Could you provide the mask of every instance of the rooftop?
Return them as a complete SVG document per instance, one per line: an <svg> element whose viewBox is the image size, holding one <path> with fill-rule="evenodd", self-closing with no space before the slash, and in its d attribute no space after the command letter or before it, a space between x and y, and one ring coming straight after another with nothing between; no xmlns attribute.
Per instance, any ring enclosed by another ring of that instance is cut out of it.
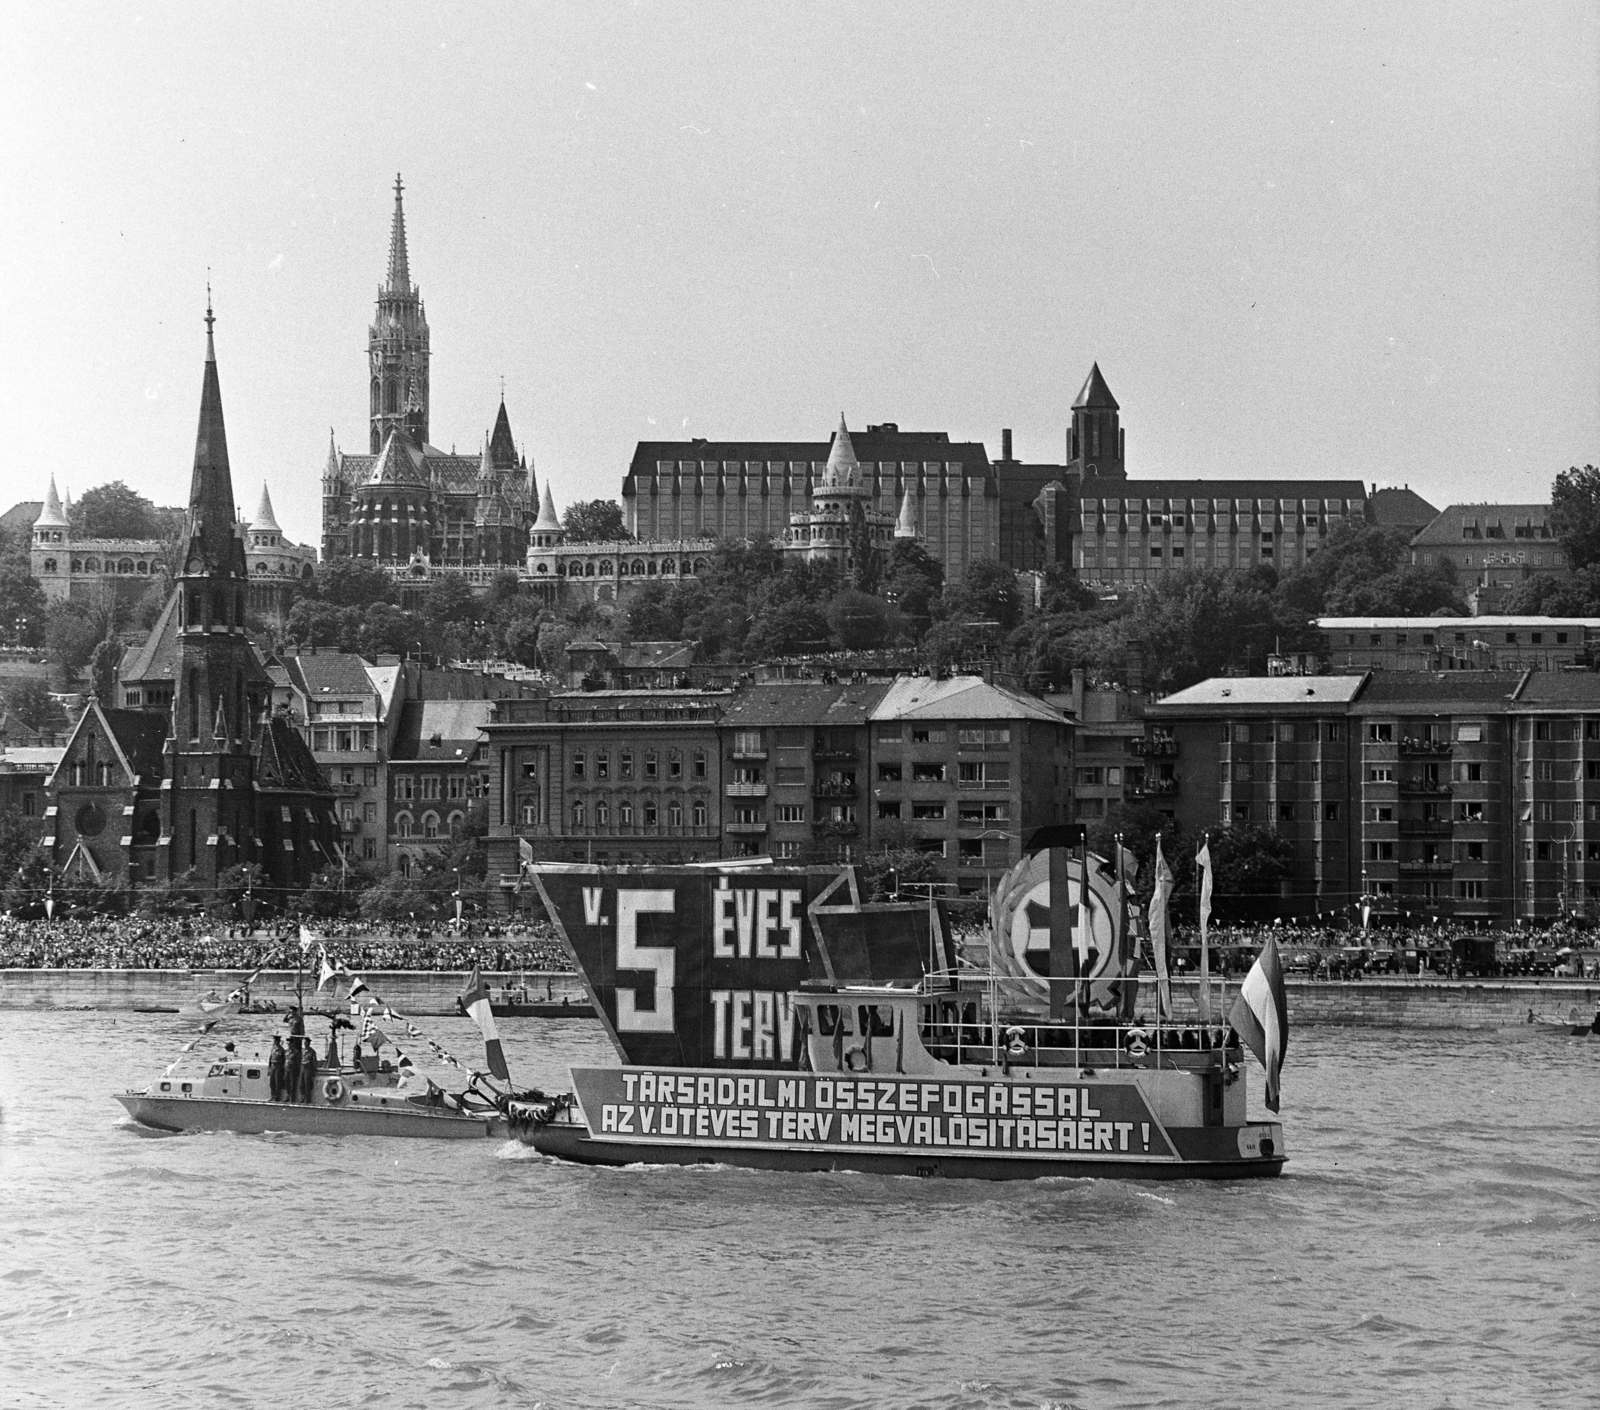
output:
<svg viewBox="0 0 1600 1410"><path fill-rule="evenodd" d="M899 677L888 686L880 703L872 710L871 718L876 721L907 719L947 720L956 719L1032 719L1055 724L1064 724L1064 716L1041 701L988 683L980 677L960 676L942 680L925 677Z"/></svg>
<svg viewBox="0 0 1600 1410"><path fill-rule="evenodd" d="M1368 678L1366 674L1351 675L1251 677L1221 677L1211 678L1154 702L1149 708L1154 711L1202 707L1219 708L1308 706L1306 707L1347 706L1357 695Z"/></svg>

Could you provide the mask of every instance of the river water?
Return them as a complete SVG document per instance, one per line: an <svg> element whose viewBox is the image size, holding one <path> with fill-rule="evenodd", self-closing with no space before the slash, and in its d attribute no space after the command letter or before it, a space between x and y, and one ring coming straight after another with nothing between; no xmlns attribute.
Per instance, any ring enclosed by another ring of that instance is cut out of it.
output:
<svg viewBox="0 0 1600 1410"><path fill-rule="evenodd" d="M23 1012L0 1017L0 1406L580 1407L781 1404L882 1407L1592 1406L1600 1401L1600 1040L1501 1034L1303 1028L1293 1035L1282 1111L1291 1163L1280 1181L1228 1184L1050 1180L1027 1185L668 1168L593 1170L550 1163L511 1143L141 1134L109 1096L163 1067L194 1027L174 1017ZM508 1019L503 1036L519 1079L564 1087L565 1064L611 1061L598 1025ZM428 1021L447 1048L476 1052L465 1020ZM230 1035L245 1048L271 1028L242 1019Z"/></svg>

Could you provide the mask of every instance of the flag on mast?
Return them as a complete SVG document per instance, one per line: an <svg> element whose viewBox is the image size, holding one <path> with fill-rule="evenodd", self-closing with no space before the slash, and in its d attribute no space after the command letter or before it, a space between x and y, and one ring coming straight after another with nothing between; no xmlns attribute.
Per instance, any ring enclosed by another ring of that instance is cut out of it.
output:
<svg viewBox="0 0 1600 1410"><path fill-rule="evenodd" d="M1156 840L1155 869L1154 885L1147 912L1147 918L1157 982L1159 1010L1161 1018L1171 1018L1171 994L1167 955L1168 933L1168 907L1174 880L1173 875L1163 855L1161 837L1158 832Z"/></svg>
<svg viewBox="0 0 1600 1410"><path fill-rule="evenodd" d="M1209 841L1207 837L1196 855L1196 866L1199 872L1199 924L1200 938L1199 961L1199 982L1196 999L1199 1019L1203 1026L1209 1026L1213 1023L1210 984L1208 931L1212 905L1213 879L1213 864L1209 849Z"/></svg>
<svg viewBox="0 0 1600 1410"><path fill-rule="evenodd" d="M1279 1110L1280 1091L1279 1080L1288 1040L1289 1026L1285 991L1279 954L1274 937L1269 935L1259 956L1250 970L1230 1011L1229 1022L1261 1063L1266 1073L1266 1106L1275 1113Z"/></svg>
<svg viewBox="0 0 1600 1410"><path fill-rule="evenodd" d="M485 1041L486 1055L491 1073L500 1080L509 1081L509 1072L493 1016L489 993L483 982L480 971L474 968L468 988L461 998L467 1014L477 1025Z"/></svg>

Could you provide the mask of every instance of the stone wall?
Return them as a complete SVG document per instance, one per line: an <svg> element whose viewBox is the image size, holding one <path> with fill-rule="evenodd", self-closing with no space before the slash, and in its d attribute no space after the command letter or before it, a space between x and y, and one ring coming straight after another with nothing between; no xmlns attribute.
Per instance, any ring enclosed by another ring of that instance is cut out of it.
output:
<svg viewBox="0 0 1600 1410"><path fill-rule="evenodd" d="M1291 1023L1408 1028L1491 1028L1525 1025L1530 1011L1542 1017L1591 1020L1600 1004L1600 982L1435 980L1397 978L1339 982L1288 979L1286 986ZM225 995L241 978L239 971L217 973L155 970L0 969L0 1009L100 1009L177 1008L216 988ZM364 972L371 992L400 1011L421 1015L451 1013L470 976L464 972ZM258 980L253 994L283 1004L294 995L293 972L268 972ZM1193 1020L1196 980L1174 981L1174 1000L1178 1021ZM583 997L583 986L575 974L553 977L554 996ZM516 974L484 974L491 988L517 979ZM1148 1012L1153 994L1147 983L1141 994L1141 1008ZM1237 981L1230 981L1224 994L1228 1005L1238 993ZM544 977L528 973L529 988L544 988ZM308 1003L320 1002L315 990L307 985Z"/></svg>

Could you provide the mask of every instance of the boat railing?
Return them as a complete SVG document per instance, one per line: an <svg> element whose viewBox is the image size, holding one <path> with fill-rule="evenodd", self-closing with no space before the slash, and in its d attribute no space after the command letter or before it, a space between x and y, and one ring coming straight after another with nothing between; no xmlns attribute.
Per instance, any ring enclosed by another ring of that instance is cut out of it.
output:
<svg viewBox="0 0 1600 1410"><path fill-rule="evenodd" d="M1216 1065L1226 1051L1239 1047L1237 1035L1226 1029L1193 1025L1151 1027L1102 1023L1009 1022L1002 1018L997 1027L988 1021L965 1018L947 1020L936 1017L919 1025L923 1046L931 1056L958 1066L998 1061L1007 1067L1150 1068L1206 1068Z"/></svg>

